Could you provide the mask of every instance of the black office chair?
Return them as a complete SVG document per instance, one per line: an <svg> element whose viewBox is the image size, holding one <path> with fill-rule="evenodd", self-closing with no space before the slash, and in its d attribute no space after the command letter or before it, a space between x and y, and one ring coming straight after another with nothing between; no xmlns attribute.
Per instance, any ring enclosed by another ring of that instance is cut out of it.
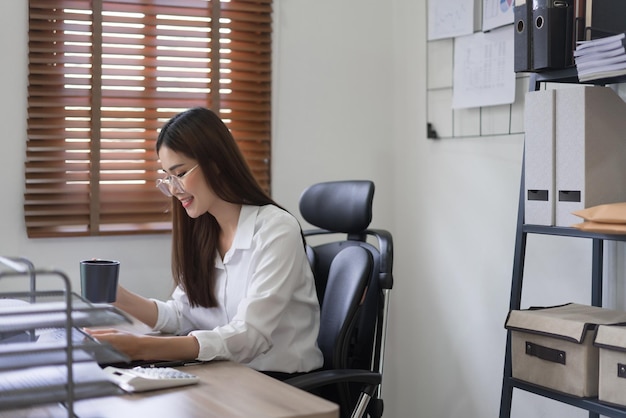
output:
<svg viewBox="0 0 626 418"><path fill-rule="evenodd" d="M383 412L381 389L389 292L393 285L392 267L393 263L393 243L391 233L380 229L369 229L372 216L372 204L374 192L374 182L359 180L318 183L306 189L300 199L300 212L306 221L319 229L304 230L308 246L307 250L314 274L322 313L321 329L318 341L325 357L324 369L287 380L286 382L309 391L330 383L334 385L317 393L340 404L342 416L362 417L366 413L372 417L381 417ZM368 268L367 277L368 282L361 292L359 286L343 282L359 282L362 268ZM327 235L341 234L342 239L329 242ZM323 236L321 244L313 245L314 236ZM366 262L363 250L371 257L371 262ZM375 240L376 246L368 241L368 236ZM338 326L338 322L344 321L342 328Z"/></svg>

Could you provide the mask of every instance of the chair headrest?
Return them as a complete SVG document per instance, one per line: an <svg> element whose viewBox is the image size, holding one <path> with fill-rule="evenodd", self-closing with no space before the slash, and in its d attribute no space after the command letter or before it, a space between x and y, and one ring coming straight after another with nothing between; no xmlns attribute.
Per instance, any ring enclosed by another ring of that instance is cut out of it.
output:
<svg viewBox="0 0 626 418"><path fill-rule="evenodd" d="M358 233L368 228L372 218L372 205L374 190L374 182L367 180L353 180L351 181L338 181L318 183L306 188L300 197L299 206L300 213L307 222L319 228L342 233Z"/></svg>

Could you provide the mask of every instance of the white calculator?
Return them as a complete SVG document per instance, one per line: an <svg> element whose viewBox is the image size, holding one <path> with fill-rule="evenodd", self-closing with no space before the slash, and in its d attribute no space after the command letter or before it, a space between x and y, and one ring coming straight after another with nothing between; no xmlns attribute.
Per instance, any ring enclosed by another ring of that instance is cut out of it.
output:
<svg viewBox="0 0 626 418"><path fill-rule="evenodd" d="M137 367L130 369L117 368L109 366L103 369L110 380L128 392L140 392L159 389L195 384L199 382L199 378L192 374L188 373L169 367Z"/></svg>

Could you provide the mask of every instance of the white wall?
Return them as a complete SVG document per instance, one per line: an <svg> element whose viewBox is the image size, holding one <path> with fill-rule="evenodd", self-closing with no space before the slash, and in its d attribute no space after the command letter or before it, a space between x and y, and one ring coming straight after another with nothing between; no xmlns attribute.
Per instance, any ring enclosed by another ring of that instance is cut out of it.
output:
<svg viewBox="0 0 626 418"><path fill-rule="evenodd" d="M392 300L384 390L387 418L475 418L496 417L499 409L505 335L503 326L508 308L522 148L522 135L438 141L426 140L426 0L275 0L273 189L275 198L295 212L300 191L313 182L350 178L369 178L377 182L373 226L391 230L395 239L395 287ZM169 236L152 236L31 240L26 237L22 213L27 91L27 0L5 2L0 19L0 45L4 55L0 73L0 124L2 128L0 166L3 182L0 254L27 256L41 266L52 265L67 271L76 283L79 259L90 257L110 257L122 260L122 282L148 296L164 297L169 291ZM551 304L569 301L588 302L588 242L532 236L529 245L523 304ZM583 417L586 413L515 391L513 417Z"/></svg>
<svg viewBox="0 0 626 418"><path fill-rule="evenodd" d="M351 1L328 2L308 1L274 1L275 36L274 49L272 182L274 195L281 202L297 211L297 200L303 188L315 182L351 178L370 178L380 185L393 184L395 156L392 113L393 97L390 63L392 59L391 34L374 23L378 19L386 23L391 19L391 8L374 6L379 2L368 0L359 3L359 8ZM393 191L388 186L376 189L375 216L385 215L389 220L395 203L390 201Z"/></svg>

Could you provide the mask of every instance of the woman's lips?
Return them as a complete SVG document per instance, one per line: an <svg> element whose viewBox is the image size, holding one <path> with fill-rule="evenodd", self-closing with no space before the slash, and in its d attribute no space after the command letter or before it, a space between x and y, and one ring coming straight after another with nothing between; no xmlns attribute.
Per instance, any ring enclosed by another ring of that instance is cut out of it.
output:
<svg viewBox="0 0 626 418"><path fill-rule="evenodd" d="M193 197L189 197L185 198L180 200L180 201L183 207L186 208L190 206L193 200Z"/></svg>

